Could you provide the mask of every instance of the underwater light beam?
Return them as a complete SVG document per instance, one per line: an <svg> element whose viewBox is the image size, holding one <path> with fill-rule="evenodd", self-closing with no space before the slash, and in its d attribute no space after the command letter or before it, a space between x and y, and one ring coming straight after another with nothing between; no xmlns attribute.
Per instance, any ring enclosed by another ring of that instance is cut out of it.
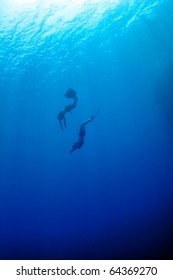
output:
<svg viewBox="0 0 173 280"><path fill-rule="evenodd" d="M49 11L54 12L56 16L61 15L59 16L65 20L71 20L77 15L82 12L84 12L88 13L95 10L95 12L98 17L98 14L103 14L106 10L113 9L123 0L49 0L45 1L39 0L3 0L8 11L14 12L21 13L25 11L34 11L36 10L42 12L46 11L49 12Z"/></svg>
<svg viewBox="0 0 173 280"><path fill-rule="evenodd" d="M56 3L72 3L76 4L74 3L78 4L76 3L84 4L88 2L91 2L90 0L71 0L73 1L67 0L47 0L47 2L51 3L49 4ZM36 3L37 1L37 3L41 2L39 3L43 2L39 0L15 0L12 2L15 2L21 4L25 4ZM97 3L101 1L99 0L92 0L92 4L93 3Z"/></svg>
<svg viewBox="0 0 173 280"><path fill-rule="evenodd" d="M115 4L121 1L119 0L48 0L43 2L50 5L53 4L61 4L73 6L80 5L90 4L92 5L97 3L106 4L109 6L109 4ZM10 4L15 4L28 5L34 3L42 5L43 4L42 0L6 0L10 2L12 3Z"/></svg>

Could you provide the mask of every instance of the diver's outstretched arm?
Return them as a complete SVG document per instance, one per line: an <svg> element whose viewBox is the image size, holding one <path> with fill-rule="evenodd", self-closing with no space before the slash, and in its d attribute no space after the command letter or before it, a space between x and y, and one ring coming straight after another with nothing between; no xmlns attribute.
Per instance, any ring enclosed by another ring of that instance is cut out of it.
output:
<svg viewBox="0 0 173 280"><path fill-rule="evenodd" d="M85 125L94 120L97 115L98 115L99 111L99 109L95 115L94 115L89 119L82 124Z"/></svg>
<svg viewBox="0 0 173 280"><path fill-rule="evenodd" d="M67 157L75 150L73 147L67 155Z"/></svg>
<svg viewBox="0 0 173 280"><path fill-rule="evenodd" d="M72 148L68 154L67 156L68 156L78 148L78 142L75 142L72 147Z"/></svg>
<svg viewBox="0 0 173 280"><path fill-rule="evenodd" d="M94 116L93 116L89 119L82 124L85 125L92 121L93 121L96 116L95 114Z"/></svg>

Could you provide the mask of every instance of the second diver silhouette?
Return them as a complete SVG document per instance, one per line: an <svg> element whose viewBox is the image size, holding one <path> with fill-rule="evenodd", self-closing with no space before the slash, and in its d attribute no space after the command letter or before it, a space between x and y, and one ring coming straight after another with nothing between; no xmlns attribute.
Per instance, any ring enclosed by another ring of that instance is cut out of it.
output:
<svg viewBox="0 0 173 280"><path fill-rule="evenodd" d="M69 98L74 99L73 103L69 105L65 106L63 110L59 112L58 116L57 117L59 121L61 129L63 130L63 123L65 128L67 127L66 125L66 121L65 114L69 112L70 114L72 109L73 110L76 106L78 99L76 93L77 92L70 88L66 91L65 96L65 97Z"/></svg>
<svg viewBox="0 0 173 280"><path fill-rule="evenodd" d="M97 114L93 116L89 119L81 124L80 128L79 133L78 132L79 137L78 141L73 144L72 148L68 154L67 156L68 156L77 149L79 149L83 146L84 142L85 135L86 133L85 129L85 125L92 121L93 121Z"/></svg>

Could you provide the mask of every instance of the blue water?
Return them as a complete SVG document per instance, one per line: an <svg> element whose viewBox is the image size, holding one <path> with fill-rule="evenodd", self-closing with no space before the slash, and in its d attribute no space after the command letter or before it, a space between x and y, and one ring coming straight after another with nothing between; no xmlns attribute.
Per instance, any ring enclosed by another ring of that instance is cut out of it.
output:
<svg viewBox="0 0 173 280"><path fill-rule="evenodd" d="M173 259L173 143L173 14L173 0L102 0L98 1L84 0L79 1L1 0L0 5L0 259ZM69 87L75 89L79 98L77 106L72 113L67 115L67 128L62 133L57 118L59 111L71 102L64 95ZM80 124L98 111L98 117L87 126L84 146L67 157L73 143L77 140Z"/></svg>

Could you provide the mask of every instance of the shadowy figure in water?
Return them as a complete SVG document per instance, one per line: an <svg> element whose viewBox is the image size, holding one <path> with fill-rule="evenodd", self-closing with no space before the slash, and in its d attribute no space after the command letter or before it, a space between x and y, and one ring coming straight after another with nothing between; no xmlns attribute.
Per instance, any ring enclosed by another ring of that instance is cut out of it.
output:
<svg viewBox="0 0 173 280"><path fill-rule="evenodd" d="M57 117L59 121L61 129L63 130L63 123L65 128L67 127L66 124L66 119L65 114L69 112L70 114L72 109L73 110L76 106L78 99L76 93L73 89L69 88L65 94L65 97L73 99L73 103L69 105L65 106L63 110L59 112L58 116Z"/></svg>
<svg viewBox="0 0 173 280"><path fill-rule="evenodd" d="M84 143L85 133L86 135L85 126L86 125L90 122L93 121L97 114L93 116L89 119L83 123L82 123L80 127L79 134L78 132L79 137L78 141L73 144L72 148L68 154L67 156L68 156L77 149L80 149L83 145Z"/></svg>

